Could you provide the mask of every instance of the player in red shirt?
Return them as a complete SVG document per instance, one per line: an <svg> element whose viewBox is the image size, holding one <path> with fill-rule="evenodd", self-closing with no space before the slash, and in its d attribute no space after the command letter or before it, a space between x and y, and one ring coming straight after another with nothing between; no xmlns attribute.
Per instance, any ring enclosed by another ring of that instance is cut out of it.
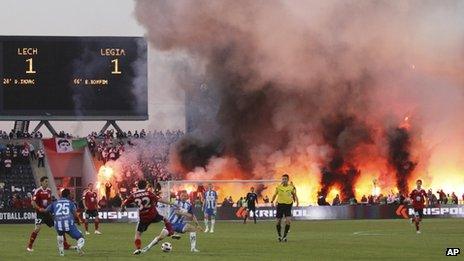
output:
<svg viewBox="0 0 464 261"><path fill-rule="evenodd" d="M419 225L422 219L423 215L423 210L425 206L425 200L427 196L427 194L425 190L421 188L422 184L422 179L421 181L420 179L416 181L416 186L417 186L410 194L410 198L412 202L414 210L414 216L413 221L415 225L416 229L416 233L419 234L421 233L419 227Z"/></svg>
<svg viewBox="0 0 464 261"><path fill-rule="evenodd" d="M36 212L35 227L30 236L29 242L27 247L27 251L32 252L33 250L33 244L41 228L41 224L45 224L49 227L54 227L54 220L52 215L47 212L43 212L51 202L51 190L48 186L48 178L45 176L40 178L40 182L41 186L34 191L31 203ZM66 238L64 238L64 245L65 249L69 249L70 245L66 242Z"/></svg>
<svg viewBox="0 0 464 261"><path fill-rule="evenodd" d="M168 231L167 237L174 234L173 228L171 223L165 218L159 214L156 208L158 202L165 203L163 204L173 205L173 204L156 196L155 194L147 189L147 182L144 180L139 180L137 184L138 190L130 195L122 204L121 211L124 211L126 206L132 203L135 203L139 210L139 221L137 225L134 242L136 249L132 254L137 255L141 253L141 236L143 232L147 230L147 229L151 223L157 223L163 220Z"/></svg>
<svg viewBox="0 0 464 261"><path fill-rule="evenodd" d="M98 230L99 228L99 223L100 223L98 215L98 199L97 194L93 189L93 185L94 184L90 183L88 185L88 189L84 191L83 196L83 203L85 211L84 214L85 218L84 220L85 234L87 235L91 234L88 231L88 223L89 219L94 218L95 231L94 233L98 235L99 235L103 234Z"/></svg>

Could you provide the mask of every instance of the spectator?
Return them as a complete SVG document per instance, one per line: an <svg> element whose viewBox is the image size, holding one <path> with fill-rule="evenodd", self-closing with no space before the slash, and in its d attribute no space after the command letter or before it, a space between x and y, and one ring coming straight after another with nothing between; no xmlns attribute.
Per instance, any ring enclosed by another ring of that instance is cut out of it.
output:
<svg viewBox="0 0 464 261"><path fill-rule="evenodd" d="M102 159L104 164L106 164L106 163L108 160L108 151L107 149L103 149L102 154Z"/></svg>
<svg viewBox="0 0 464 261"><path fill-rule="evenodd" d="M99 200L98 205L100 209L105 209L107 206L107 201L105 196L104 196Z"/></svg>
<svg viewBox="0 0 464 261"><path fill-rule="evenodd" d="M387 204L388 204L390 205L395 203L395 196L393 194L389 194L387 198Z"/></svg>
<svg viewBox="0 0 464 261"><path fill-rule="evenodd" d="M29 158L29 150L28 146L26 146L21 150L22 160L20 160L24 163L28 163L27 162Z"/></svg>
<svg viewBox="0 0 464 261"><path fill-rule="evenodd" d="M361 204L367 204L368 203L368 199L367 199L366 195L363 195L361 199Z"/></svg>
<svg viewBox="0 0 464 261"><path fill-rule="evenodd" d="M368 203L369 205L373 205L374 203L374 196L373 195L369 195L368 198Z"/></svg>
<svg viewBox="0 0 464 261"><path fill-rule="evenodd" d="M15 194L14 193L12 203L12 207L15 209L21 209L23 207L22 202L22 200L20 196L21 195Z"/></svg>
<svg viewBox="0 0 464 261"><path fill-rule="evenodd" d="M228 207L229 206L229 202L227 198L224 198L224 199L221 206L224 207Z"/></svg>
<svg viewBox="0 0 464 261"><path fill-rule="evenodd" d="M237 201L236 206L240 208L241 206L242 208L242 203L243 197L239 197L241 198Z"/></svg>
<svg viewBox="0 0 464 261"><path fill-rule="evenodd" d="M387 203L387 197L386 197L382 194L381 193L378 197L378 201L380 205L386 205Z"/></svg>
<svg viewBox="0 0 464 261"><path fill-rule="evenodd" d="M117 193L115 197L112 200L112 204L110 204L114 207L118 207L117 208L121 207L122 202L122 198L120 193Z"/></svg>
<svg viewBox="0 0 464 261"><path fill-rule="evenodd" d="M264 203L267 204L270 202L270 201L267 195L266 195L263 200ZM463 200L464 198L464 193L463 195Z"/></svg>
<svg viewBox="0 0 464 261"><path fill-rule="evenodd" d="M31 142L27 143L27 144L29 148L29 151L31 159L31 160L35 160L36 159L35 148L33 144L31 143L33 142Z"/></svg>
<svg viewBox="0 0 464 261"><path fill-rule="evenodd" d="M109 199L111 194L111 190L112 186L111 182L107 181L105 184L105 195L107 199Z"/></svg>
<svg viewBox="0 0 464 261"><path fill-rule="evenodd" d="M42 139L43 138L43 134L39 131L38 131L34 133L34 138L38 139Z"/></svg>
<svg viewBox="0 0 464 261"><path fill-rule="evenodd" d="M18 156L18 148L15 146L13 146L12 149L12 160L13 162L17 162Z"/></svg>
<svg viewBox="0 0 464 261"><path fill-rule="evenodd" d="M12 167L12 160L8 157L4 159L3 164L4 162L5 175L8 177L10 175Z"/></svg>
<svg viewBox="0 0 464 261"><path fill-rule="evenodd" d="M436 196L432 191L433 190L429 189L427 195L427 205L430 206L437 206L438 204L438 200Z"/></svg>
<svg viewBox="0 0 464 261"><path fill-rule="evenodd" d="M439 204L447 204L447 199L446 194L442 191L444 190L440 190L437 192L439 195Z"/></svg>
<svg viewBox="0 0 464 261"><path fill-rule="evenodd" d="M26 197L23 200L23 208L30 209L32 208L31 200L32 198L32 194L29 192L28 192Z"/></svg>
<svg viewBox="0 0 464 261"><path fill-rule="evenodd" d="M319 206L325 206L330 205L326 200L326 196L321 192L318 192L318 202L317 202Z"/></svg>
<svg viewBox="0 0 464 261"><path fill-rule="evenodd" d="M332 206L337 206L341 204L340 198L338 193L333 200Z"/></svg>
<svg viewBox="0 0 464 261"><path fill-rule="evenodd" d="M451 200L452 204L457 205L458 203L458 199L457 195L453 192L451 196Z"/></svg>
<svg viewBox="0 0 464 261"><path fill-rule="evenodd" d="M357 205L357 201L355 197L351 197L353 198L350 198L349 203L349 205Z"/></svg>
<svg viewBox="0 0 464 261"><path fill-rule="evenodd" d="M39 168L41 167L45 167L44 162L45 153L43 149L44 148L40 148L37 153L38 162L38 166Z"/></svg>

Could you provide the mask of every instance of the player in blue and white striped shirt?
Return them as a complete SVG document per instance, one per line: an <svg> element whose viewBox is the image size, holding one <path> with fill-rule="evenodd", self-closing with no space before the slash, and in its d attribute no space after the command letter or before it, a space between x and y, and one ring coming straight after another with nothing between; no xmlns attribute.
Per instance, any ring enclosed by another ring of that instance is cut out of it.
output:
<svg viewBox="0 0 464 261"><path fill-rule="evenodd" d="M61 198L57 200L47 207L44 211L52 213L54 217L54 226L56 230L58 235L57 237L59 253L62 256L64 256L64 234L67 233L73 238L77 240L77 245L76 249L79 254L83 254L82 249L84 245L85 241L81 232L77 228L74 221L77 216L76 211L76 206L74 202L68 199L71 192L67 189L63 189L61 193Z"/></svg>
<svg viewBox="0 0 464 261"><path fill-rule="evenodd" d="M169 216L169 220L172 225L175 232L184 234L182 233L190 232L191 252L200 252L196 248L196 232L202 230L194 214L192 205L188 202L189 196L187 192L183 191L180 195L180 199L176 201L171 210ZM167 233L162 231L149 245L142 249L142 253L146 252L159 242L166 237ZM186 222L185 218L192 219L196 226L194 226ZM180 235L173 235L172 238L175 239L180 239Z"/></svg>
<svg viewBox="0 0 464 261"><path fill-rule="evenodd" d="M205 233L209 231L210 233L214 232L215 219L217 208L217 201L218 197L216 191L213 190L213 188L212 183L208 184L208 189L204 194L204 200L203 209L204 213ZM209 217L211 220L211 227L210 231L208 228L208 221Z"/></svg>

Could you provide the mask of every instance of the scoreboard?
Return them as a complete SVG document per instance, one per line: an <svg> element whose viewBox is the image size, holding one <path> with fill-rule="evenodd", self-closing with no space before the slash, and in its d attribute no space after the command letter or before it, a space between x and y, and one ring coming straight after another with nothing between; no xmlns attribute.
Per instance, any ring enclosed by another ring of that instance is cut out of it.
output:
<svg viewBox="0 0 464 261"><path fill-rule="evenodd" d="M58 37L36 36L0 36L0 120L148 120L147 83L147 45L145 39L141 37Z"/></svg>

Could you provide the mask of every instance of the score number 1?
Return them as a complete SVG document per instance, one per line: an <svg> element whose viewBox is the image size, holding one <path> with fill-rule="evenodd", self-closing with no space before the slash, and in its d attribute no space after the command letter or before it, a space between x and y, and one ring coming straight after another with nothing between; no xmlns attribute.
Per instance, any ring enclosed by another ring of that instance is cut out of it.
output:
<svg viewBox="0 0 464 261"><path fill-rule="evenodd" d="M28 65L26 72L26 74L35 74L36 72L33 67L33 58L28 58L30 59L26 59L26 62Z"/></svg>
<svg viewBox="0 0 464 261"><path fill-rule="evenodd" d="M111 63L114 64L114 67L112 71L111 70L111 74L119 74L123 73L119 70L119 59L115 59L111 60Z"/></svg>

